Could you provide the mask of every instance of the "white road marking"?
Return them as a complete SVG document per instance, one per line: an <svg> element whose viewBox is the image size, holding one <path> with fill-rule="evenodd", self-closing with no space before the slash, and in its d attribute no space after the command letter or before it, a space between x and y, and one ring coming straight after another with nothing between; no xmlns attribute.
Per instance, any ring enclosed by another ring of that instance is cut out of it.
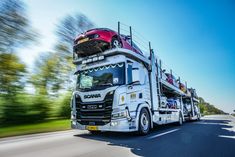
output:
<svg viewBox="0 0 235 157"><path fill-rule="evenodd" d="M203 122L199 121L201 122L195 122L192 124L199 124L212 125L223 125L225 124L211 122Z"/></svg>
<svg viewBox="0 0 235 157"><path fill-rule="evenodd" d="M226 138L228 138L235 139L235 136L231 136L219 135L219 137Z"/></svg>
<svg viewBox="0 0 235 157"><path fill-rule="evenodd" d="M165 132L155 135L149 137L146 139L151 139L165 135L179 130L180 129L175 129Z"/></svg>

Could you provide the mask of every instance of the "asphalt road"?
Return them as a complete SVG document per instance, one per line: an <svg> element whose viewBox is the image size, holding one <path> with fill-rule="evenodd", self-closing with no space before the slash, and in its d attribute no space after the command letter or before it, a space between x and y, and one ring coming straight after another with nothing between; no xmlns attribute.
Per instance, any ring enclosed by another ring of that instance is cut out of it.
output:
<svg viewBox="0 0 235 157"><path fill-rule="evenodd" d="M143 156L150 157L148 156L161 157L235 157L235 118L229 115L223 116L216 115L214 116L209 116L205 117L200 121L186 123L180 127L173 125L168 125L156 127L148 136L138 136L132 133L103 133L99 135L92 135L85 131L76 131L76 130L60 132L41 134L16 137L0 139L0 157L80 157L78 156L87 157L113 157L136 156Z"/></svg>

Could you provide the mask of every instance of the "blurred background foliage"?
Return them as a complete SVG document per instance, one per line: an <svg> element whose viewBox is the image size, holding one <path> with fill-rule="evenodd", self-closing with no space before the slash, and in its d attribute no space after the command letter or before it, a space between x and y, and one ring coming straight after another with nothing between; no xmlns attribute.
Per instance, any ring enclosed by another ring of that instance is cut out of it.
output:
<svg viewBox="0 0 235 157"><path fill-rule="evenodd" d="M75 68L72 63L72 53L73 39L79 34L86 30L94 27L94 24L85 16L81 14L71 15L65 16L60 22L59 20L55 32L58 38L53 52L42 52L40 56L37 58L32 71L27 71L27 65L24 64L17 55L18 50L23 47L33 44L38 41L40 34L31 25L27 13L25 5L21 0L1 0L0 5L0 88L0 126L6 126L30 123L37 123L50 120L62 119L66 119L70 118L70 101L73 88L73 73ZM27 86L30 88L26 90Z"/></svg>
<svg viewBox="0 0 235 157"><path fill-rule="evenodd" d="M34 31L30 24L30 22L26 14L26 11L24 3L18 0L1 0L0 5L0 24L1 22L0 29L0 50L1 52L10 53L15 53L15 49L22 46L25 46L33 41L35 41L38 34Z"/></svg>
<svg viewBox="0 0 235 157"><path fill-rule="evenodd" d="M203 98L199 97L199 106L201 113L201 114L205 115L220 114L228 114L223 111L217 108L213 105L207 102L205 102L205 100Z"/></svg>
<svg viewBox="0 0 235 157"><path fill-rule="evenodd" d="M26 123L38 123L44 121L69 118L70 116L70 100L74 84L73 81L73 77L74 67L72 63L72 57L73 39L79 34L95 26L85 15L79 14L65 16L60 22L59 20L55 32L58 38L53 52L43 52L36 60L33 71L26 71L27 67L20 59L17 55L17 51L21 48L37 42L40 32L38 32L31 26L29 18L27 16L26 8L23 2L19 0L1 0L0 3L0 82L0 126L21 124ZM222 114L223 111L216 109L214 106L207 103L200 97L200 108L203 114ZM27 91L26 87L31 87Z"/></svg>

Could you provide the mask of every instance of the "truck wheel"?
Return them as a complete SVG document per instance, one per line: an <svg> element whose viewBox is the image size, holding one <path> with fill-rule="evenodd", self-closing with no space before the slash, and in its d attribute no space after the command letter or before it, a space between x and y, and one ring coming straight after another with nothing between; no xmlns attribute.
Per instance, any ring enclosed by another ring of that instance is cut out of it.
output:
<svg viewBox="0 0 235 157"><path fill-rule="evenodd" d="M150 129L150 122L151 124L150 120L150 116L146 108L145 108L141 109L141 111L139 117L139 126L138 133L141 135L145 135L149 133Z"/></svg>
<svg viewBox="0 0 235 157"><path fill-rule="evenodd" d="M113 37L111 43L111 47L114 48L121 48L122 47L122 43L120 41L117 37Z"/></svg>
<svg viewBox="0 0 235 157"><path fill-rule="evenodd" d="M180 127L183 123L183 118L181 113L179 115L179 119L178 124Z"/></svg>

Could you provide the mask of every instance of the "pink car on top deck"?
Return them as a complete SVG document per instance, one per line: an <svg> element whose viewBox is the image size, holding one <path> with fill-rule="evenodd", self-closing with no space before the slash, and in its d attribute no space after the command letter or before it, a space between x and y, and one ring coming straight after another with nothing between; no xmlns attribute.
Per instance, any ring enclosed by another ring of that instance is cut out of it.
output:
<svg viewBox="0 0 235 157"><path fill-rule="evenodd" d="M140 54L143 54L141 50L132 42L132 47L131 45L131 41L130 36L122 35L118 35L118 33L110 29L106 28L96 28L86 31L86 32L79 35L78 36L74 41L74 51L79 57L83 57L97 53L102 52L108 49L115 48L123 48L128 49Z"/></svg>

